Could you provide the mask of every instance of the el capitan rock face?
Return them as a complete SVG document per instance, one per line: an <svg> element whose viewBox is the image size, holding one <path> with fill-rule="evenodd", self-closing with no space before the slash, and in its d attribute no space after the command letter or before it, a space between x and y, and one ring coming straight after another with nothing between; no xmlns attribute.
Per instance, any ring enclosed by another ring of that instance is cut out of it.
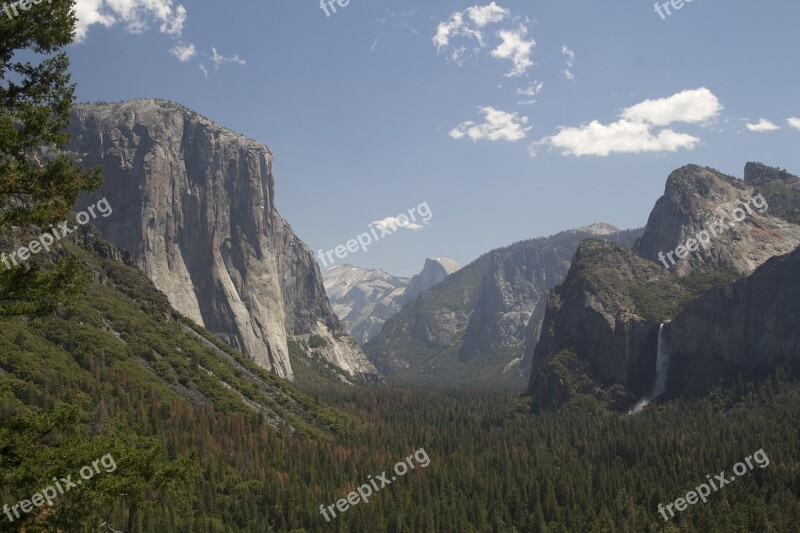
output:
<svg viewBox="0 0 800 533"><path fill-rule="evenodd" d="M353 340L346 336L327 299L314 255L295 235L276 210L271 151L267 147L224 128L179 105L159 100L137 100L118 104L76 105L72 111L70 149L85 155L83 161L86 166L103 165L105 182L101 189L82 198L81 206L106 196L114 211L113 215L93 221L107 240L128 251L157 287L166 294L174 308L216 334L261 365L288 379L294 379L286 343L293 337L321 336L331 342L322 355L352 376L377 373Z"/></svg>

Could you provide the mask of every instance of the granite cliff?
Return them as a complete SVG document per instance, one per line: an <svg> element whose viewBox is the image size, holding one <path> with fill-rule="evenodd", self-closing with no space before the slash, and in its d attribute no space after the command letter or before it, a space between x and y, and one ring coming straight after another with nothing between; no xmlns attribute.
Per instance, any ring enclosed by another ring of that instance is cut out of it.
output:
<svg viewBox="0 0 800 533"><path fill-rule="evenodd" d="M667 338L671 354L671 368L667 384L673 395L682 394L693 395L702 394L713 386L729 386L741 375L761 378L777 365L787 363L800 369L800 248L791 253L771 259L757 269L751 276L710 292L687 305L667 327Z"/></svg>
<svg viewBox="0 0 800 533"><path fill-rule="evenodd" d="M86 206L105 196L114 209L114 216L96 219L96 225L106 239L129 252L137 264L178 311L215 334L265 368L287 379L294 379L287 346L288 340L307 341L313 335L327 340L322 357L351 376L373 377L377 372L353 339L345 334L328 301L313 253L299 240L275 208L275 183L272 171L273 156L268 147L221 127L178 104L157 100L137 100L115 104L87 104L74 106L69 132L72 136L71 150L80 153L86 166L103 165L105 185L80 200Z"/></svg>

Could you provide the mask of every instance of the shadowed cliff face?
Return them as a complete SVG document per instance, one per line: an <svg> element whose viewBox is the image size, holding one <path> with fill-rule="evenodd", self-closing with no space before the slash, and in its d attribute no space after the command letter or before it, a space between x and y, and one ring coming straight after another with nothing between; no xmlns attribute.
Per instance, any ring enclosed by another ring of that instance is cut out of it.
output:
<svg viewBox="0 0 800 533"><path fill-rule="evenodd" d="M342 335L341 325L329 305L312 252L299 240L275 209L271 151L267 147L223 128L181 106L163 101L139 100L119 104L75 106L70 129L72 140L71 150L85 154L84 165L104 167L105 182L101 189L82 199L84 205L106 196L114 211L113 215L95 222L107 240L129 251L133 258L177 310L212 331L262 366L293 380L287 345L289 337L319 335L330 341L325 358L352 375L375 374L375 370L352 339Z"/></svg>
<svg viewBox="0 0 800 533"><path fill-rule="evenodd" d="M709 293L688 305L668 327L668 340L672 354L671 384L675 393L700 394L717 385L727 385L736 380L740 373L751 377L755 374L767 372L778 363L791 362L797 366L800 362L800 248L791 254L771 259L747 278Z"/></svg>

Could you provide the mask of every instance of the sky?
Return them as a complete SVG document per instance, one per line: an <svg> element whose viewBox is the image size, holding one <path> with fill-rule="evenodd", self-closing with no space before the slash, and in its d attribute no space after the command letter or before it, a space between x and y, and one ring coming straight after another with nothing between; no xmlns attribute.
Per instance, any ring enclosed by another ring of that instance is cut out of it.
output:
<svg viewBox="0 0 800 533"><path fill-rule="evenodd" d="M746 161L758 161L800 174L800 32L800 3L795 0L744 1L675 0L675 5L647 1L547 0L458 2L352 0L321 5L315 0L172 1L168 0L77 0L78 41L68 48L79 101L116 101L148 97L172 100L273 149L277 208L304 243L324 253L376 228L377 241L336 261L408 277L420 271L426 257L448 257L466 265L484 253L511 243L603 221L624 229L643 226L671 171L689 163L709 166L741 178ZM422 204L428 220L407 221L397 217Z"/></svg>

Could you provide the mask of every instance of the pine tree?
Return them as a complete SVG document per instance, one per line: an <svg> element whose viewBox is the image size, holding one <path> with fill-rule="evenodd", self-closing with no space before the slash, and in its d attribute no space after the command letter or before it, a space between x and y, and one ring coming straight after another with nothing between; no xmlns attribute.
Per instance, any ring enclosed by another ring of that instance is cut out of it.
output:
<svg viewBox="0 0 800 533"><path fill-rule="evenodd" d="M69 60L64 48L73 41L76 21L73 10L74 0L56 0L33 4L13 18L0 16L0 244L4 248L0 273L0 316L50 313L79 294L86 280L85 274L75 258L63 254L54 264L32 259L26 262L11 255L19 252L13 248L32 242L33 236L59 230L58 225L65 220L81 192L94 189L101 184L100 169L89 172L82 170L69 154L63 152L70 138L63 132L68 125L75 87L70 81ZM42 56L42 60L35 64L25 58Z"/></svg>

